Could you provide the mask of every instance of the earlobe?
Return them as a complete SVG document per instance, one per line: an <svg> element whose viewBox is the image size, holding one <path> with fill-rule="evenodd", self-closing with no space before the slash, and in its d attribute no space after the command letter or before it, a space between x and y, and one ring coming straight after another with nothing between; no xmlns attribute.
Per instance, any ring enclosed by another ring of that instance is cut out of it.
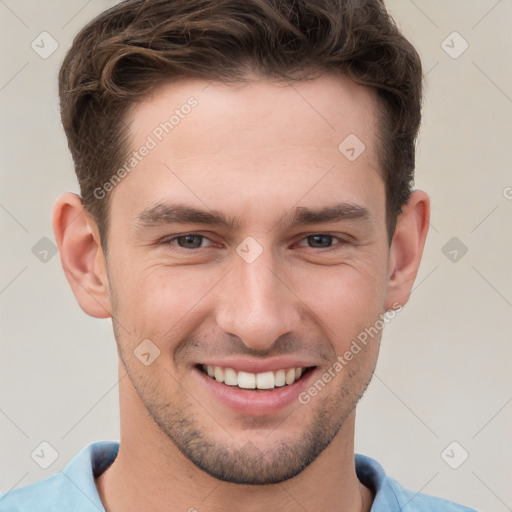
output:
<svg viewBox="0 0 512 512"><path fill-rule="evenodd" d="M82 310L89 315L98 318L111 318L111 308L109 296L109 286L106 269L106 264L96 224L90 215L84 208L78 195L70 193L66 193L59 197L54 204L52 224L64 272L75 296Z"/></svg>
<svg viewBox="0 0 512 512"><path fill-rule="evenodd" d="M385 310L396 308L396 304L405 305L409 298L419 267L429 227L430 213L430 201L428 196L425 192L419 190L412 192L406 205L402 209L402 213L398 216L397 224L390 250L387 288Z"/></svg>

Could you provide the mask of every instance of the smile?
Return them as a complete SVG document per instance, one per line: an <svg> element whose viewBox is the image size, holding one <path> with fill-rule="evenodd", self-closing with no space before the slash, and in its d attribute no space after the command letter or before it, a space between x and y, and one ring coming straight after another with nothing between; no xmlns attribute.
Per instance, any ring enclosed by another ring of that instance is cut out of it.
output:
<svg viewBox="0 0 512 512"><path fill-rule="evenodd" d="M244 371L237 371L233 368L227 367L213 366L202 364L197 367L212 379L218 382L226 385L248 390L256 389L261 390L270 390L278 387L282 387L292 385L313 367L286 368L258 373L252 373Z"/></svg>

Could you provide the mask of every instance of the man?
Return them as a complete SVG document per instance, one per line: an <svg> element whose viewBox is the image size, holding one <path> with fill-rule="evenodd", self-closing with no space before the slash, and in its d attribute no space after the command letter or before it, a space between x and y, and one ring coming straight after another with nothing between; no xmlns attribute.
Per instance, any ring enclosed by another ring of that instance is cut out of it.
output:
<svg viewBox="0 0 512 512"><path fill-rule="evenodd" d="M307 510L312 511L469 511L466 507L404 489L371 458L354 454L355 406L372 378L383 324L407 302L418 269L429 225L429 198L422 190L411 191L421 100L421 65L417 53L397 29L380 1L314 0L304 2L268 0L138 0L124 2L100 15L79 33L62 66L59 80L62 117L82 194L64 194L55 202L53 224L64 270L80 307L92 317L112 318L119 356L121 443L97 442L85 447L60 474L3 495L0 511L225 511Z"/></svg>

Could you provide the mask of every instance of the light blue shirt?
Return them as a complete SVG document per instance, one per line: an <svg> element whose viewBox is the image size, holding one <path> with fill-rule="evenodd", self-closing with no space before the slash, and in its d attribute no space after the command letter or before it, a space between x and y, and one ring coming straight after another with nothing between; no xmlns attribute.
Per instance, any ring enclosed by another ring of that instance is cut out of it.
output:
<svg viewBox="0 0 512 512"><path fill-rule="evenodd" d="M101 474L114 460L119 450L119 442L109 441L102 441L92 443L83 448L68 464L62 471L42 480L10 491L0 495L0 512L105 512L96 488L94 478ZM476 512L475 510L438 498L405 489L396 481L386 475L384 470L378 462L366 456L355 454L356 473L360 481L369 488L373 488L376 494L371 512Z"/></svg>

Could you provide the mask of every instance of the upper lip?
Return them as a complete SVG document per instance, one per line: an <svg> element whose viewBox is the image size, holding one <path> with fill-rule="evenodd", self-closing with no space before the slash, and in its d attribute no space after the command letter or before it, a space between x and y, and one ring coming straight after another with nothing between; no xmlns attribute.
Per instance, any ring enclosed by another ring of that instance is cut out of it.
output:
<svg viewBox="0 0 512 512"><path fill-rule="evenodd" d="M294 368L303 368L315 366L317 365L312 362L290 357L283 357L263 359L258 359L260 360L235 357L223 358L218 359L212 358L198 363L210 366L217 366L225 368L231 368L236 371L243 371L256 374L268 371L276 371L281 369Z"/></svg>

